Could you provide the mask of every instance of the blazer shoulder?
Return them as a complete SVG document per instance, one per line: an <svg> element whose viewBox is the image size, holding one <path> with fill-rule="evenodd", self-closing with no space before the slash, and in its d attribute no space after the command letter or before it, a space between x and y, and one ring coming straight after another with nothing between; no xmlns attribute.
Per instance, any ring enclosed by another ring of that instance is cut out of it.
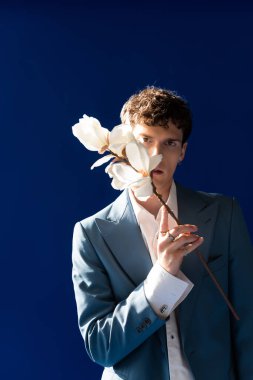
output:
<svg viewBox="0 0 253 380"><path fill-rule="evenodd" d="M81 224L84 228L88 228L92 226L97 218L102 219L107 219L108 214L109 214L111 209L114 202L112 202L112 203L108 205L94 214L81 220L77 222L77 224Z"/></svg>
<svg viewBox="0 0 253 380"><path fill-rule="evenodd" d="M206 192L198 190L199 191L196 191L199 196L206 200L211 202L213 201L217 201L221 203L228 204L229 204L233 203L234 197L228 196L225 195L220 193L216 193Z"/></svg>
<svg viewBox="0 0 253 380"><path fill-rule="evenodd" d="M205 204L210 204L216 202L222 206L228 207L232 207L234 202L235 201L236 201L235 197L227 196L223 194L220 193L208 192L200 190L194 190L190 188L187 188L179 184L176 184L179 192L184 194L187 198L195 199L199 201L201 201Z"/></svg>
<svg viewBox="0 0 253 380"><path fill-rule="evenodd" d="M97 219L110 220L115 218L118 219L124 211L128 202L128 198L127 193L128 192L124 191L111 203L105 207L103 209L88 217L83 219L75 224L81 224L82 228L88 229L92 228Z"/></svg>

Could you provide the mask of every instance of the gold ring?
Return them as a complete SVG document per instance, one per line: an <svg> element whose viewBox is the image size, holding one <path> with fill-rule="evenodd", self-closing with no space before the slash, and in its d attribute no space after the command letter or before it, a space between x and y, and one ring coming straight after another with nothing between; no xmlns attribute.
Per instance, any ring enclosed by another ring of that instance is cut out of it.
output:
<svg viewBox="0 0 253 380"><path fill-rule="evenodd" d="M162 236L166 236L164 235L168 234L168 239L169 237L170 241L174 241L175 239L175 238L169 231L169 230L165 231L160 231L160 233Z"/></svg>
<svg viewBox="0 0 253 380"><path fill-rule="evenodd" d="M160 233L163 237L164 236L170 231L166 230L168 231L160 231Z"/></svg>

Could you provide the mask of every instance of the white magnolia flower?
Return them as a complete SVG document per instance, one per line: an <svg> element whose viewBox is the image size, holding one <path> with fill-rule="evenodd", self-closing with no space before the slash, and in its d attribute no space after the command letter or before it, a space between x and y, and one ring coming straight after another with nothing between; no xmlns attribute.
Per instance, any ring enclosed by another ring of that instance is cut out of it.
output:
<svg viewBox="0 0 253 380"><path fill-rule="evenodd" d="M131 126L126 124L121 124L113 128L111 132L107 129L102 127L100 123L97 119L88 116L84 113L83 118L79 119L79 123L75 124L72 129L74 136L78 138L81 143L89 150L94 151L98 151L98 153L103 154L107 150L109 150L111 154L101 158L94 163L91 168L92 169L95 167L99 166L108 161L115 156L111 155L114 154L119 157L124 157L125 152L124 151L126 146L130 141L134 140L134 137Z"/></svg>
<svg viewBox="0 0 253 380"><path fill-rule="evenodd" d="M97 151L101 154L105 152L108 148L109 144L109 130L103 128L98 120L92 117L90 117L85 114L84 113L83 118L79 119L79 123L75 124L72 129L74 136L78 138L81 143L89 150L93 151Z"/></svg>
<svg viewBox="0 0 253 380"><path fill-rule="evenodd" d="M107 166L106 171L112 179L112 184L113 188L121 190L128 188L133 189L135 194L138 198L145 198L153 195L153 188L150 174L153 169L155 169L162 159L162 155L157 155L150 157L145 147L136 141L130 125L126 124L119 125L113 128L111 132L105 128L103 128L98 120L85 114L82 119L79 119L79 123L75 124L72 128L73 133L86 148L92 151L97 151L102 155L107 149L111 154L103 156L92 165L91 169L101 165L116 157L117 162L111 163Z"/></svg>
<svg viewBox="0 0 253 380"><path fill-rule="evenodd" d="M112 187L119 190L122 190L126 188L132 188L137 198L145 198L150 196L153 194L153 190L150 173L154 169L155 169L162 159L162 155L149 156L147 151L145 147L136 141L132 141L126 145L126 155L130 165L126 163L112 163L107 166L106 171L112 179Z"/></svg>
<svg viewBox="0 0 253 380"><path fill-rule="evenodd" d="M108 137L109 143L108 150L113 153L117 156L123 158L124 158L125 154L124 150L125 150L127 144L135 139L134 135L133 134L131 126L122 124L121 125L115 126L109 134L109 139ZM114 157L116 157L112 154L109 154L97 160L91 167L91 169L93 169L107 162Z"/></svg>

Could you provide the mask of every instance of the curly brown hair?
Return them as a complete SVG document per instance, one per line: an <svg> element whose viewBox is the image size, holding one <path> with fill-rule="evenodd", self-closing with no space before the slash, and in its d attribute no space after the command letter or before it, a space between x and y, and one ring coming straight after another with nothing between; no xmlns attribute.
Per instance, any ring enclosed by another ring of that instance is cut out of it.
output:
<svg viewBox="0 0 253 380"><path fill-rule="evenodd" d="M188 140L192 129L192 118L190 109L186 100L179 96L173 91L152 86L149 86L138 93L131 96L123 106L120 115L122 123L130 123L132 126L136 124L144 124L150 126L161 126L165 128L169 128L169 122L172 121L178 129L182 129L183 135L183 143Z"/></svg>

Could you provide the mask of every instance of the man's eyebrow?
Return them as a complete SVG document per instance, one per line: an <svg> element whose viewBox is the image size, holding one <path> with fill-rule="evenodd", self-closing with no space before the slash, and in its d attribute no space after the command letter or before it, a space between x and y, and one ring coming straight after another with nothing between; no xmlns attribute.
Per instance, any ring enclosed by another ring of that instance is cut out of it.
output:
<svg viewBox="0 0 253 380"><path fill-rule="evenodd" d="M172 141L176 141L181 142L182 140L181 139L173 138L166 138L166 140Z"/></svg>
<svg viewBox="0 0 253 380"><path fill-rule="evenodd" d="M182 142L182 141L181 139L168 137L168 138L163 139L166 141L173 141ZM140 135L138 136L143 137L152 138L150 139L155 138L154 136L150 136L150 135L143 133L138 134Z"/></svg>

